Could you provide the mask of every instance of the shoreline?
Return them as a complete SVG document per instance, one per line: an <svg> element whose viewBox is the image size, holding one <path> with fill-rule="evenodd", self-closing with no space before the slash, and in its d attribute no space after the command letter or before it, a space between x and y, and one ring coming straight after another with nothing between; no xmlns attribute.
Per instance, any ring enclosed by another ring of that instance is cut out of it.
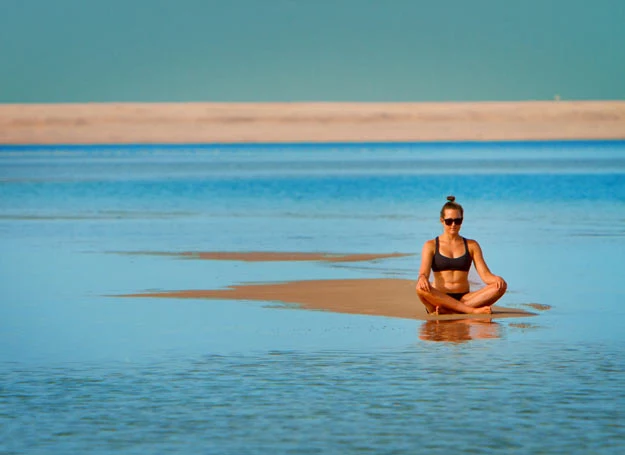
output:
<svg viewBox="0 0 625 455"><path fill-rule="evenodd" d="M162 147L171 149L182 148L217 149L221 150L229 148L235 150L243 147L247 148L260 147L285 147L316 148L320 146L327 147L361 147L365 146L376 147L390 146L415 148L420 147L444 147L453 146L458 147L479 145L483 147L487 146L498 147L504 146L508 147L533 145L537 146L559 144L565 144L569 147L584 147L590 145L608 145L625 144L625 138L600 139L554 139L532 140L491 140L487 141L467 140L453 141L449 140L433 141L367 141L360 142L356 141L334 142L224 142L156 143L137 142L121 143L28 143L12 144L0 143L0 151L25 151L38 149L71 151L72 149L79 150L86 148L113 149L120 147L139 148L145 148Z"/></svg>
<svg viewBox="0 0 625 455"><path fill-rule="evenodd" d="M524 101L516 102L375 103L96 103L74 104L0 104L0 145L116 145L234 144L403 143L459 142L584 141L625 140L625 101Z"/></svg>

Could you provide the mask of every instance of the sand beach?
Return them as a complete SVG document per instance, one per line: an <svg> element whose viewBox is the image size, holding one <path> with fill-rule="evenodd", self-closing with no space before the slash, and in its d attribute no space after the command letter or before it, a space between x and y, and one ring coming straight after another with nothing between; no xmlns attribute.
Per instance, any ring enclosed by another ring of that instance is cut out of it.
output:
<svg viewBox="0 0 625 455"><path fill-rule="evenodd" d="M436 141L483 141L625 139L625 101L527 101L521 102L374 103L295 102L291 103L96 103L74 104L0 104L0 144L113 144L152 143L167 144L200 143L403 142Z"/></svg>

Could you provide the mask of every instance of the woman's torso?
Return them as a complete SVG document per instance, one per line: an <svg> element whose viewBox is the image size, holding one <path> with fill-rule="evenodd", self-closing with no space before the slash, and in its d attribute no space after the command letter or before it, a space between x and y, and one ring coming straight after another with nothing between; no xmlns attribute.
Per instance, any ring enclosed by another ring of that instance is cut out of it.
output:
<svg viewBox="0 0 625 455"><path fill-rule="evenodd" d="M467 240L463 236L460 243L456 242L452 245L445 242L440 242L439 237L434 238L435 245L434 254L432 260L432 270L434 273L434 280L433 285L437 290L448 293L453 293L468 292L470 289L468 278L468 274L472 261Z"/></svg>

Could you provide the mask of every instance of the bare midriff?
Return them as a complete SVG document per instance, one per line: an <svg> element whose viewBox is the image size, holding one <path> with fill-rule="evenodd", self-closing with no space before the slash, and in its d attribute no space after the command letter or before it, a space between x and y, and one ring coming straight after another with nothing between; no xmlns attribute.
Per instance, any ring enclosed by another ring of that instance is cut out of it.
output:
<svg viewBox="0 0 625 455"><path fill-rule="evenodd" d="M451 270L447 271L433 272L434 279L433 282L433 287L438 290L445 293L462 293L470 291L470 285L468 279L468 272Z"/></svg>

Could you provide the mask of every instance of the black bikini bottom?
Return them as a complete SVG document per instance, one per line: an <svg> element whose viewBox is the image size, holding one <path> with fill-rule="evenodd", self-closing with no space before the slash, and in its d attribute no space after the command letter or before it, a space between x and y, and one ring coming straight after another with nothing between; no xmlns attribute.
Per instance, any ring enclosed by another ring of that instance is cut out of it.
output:
<svg viewBox="0 0 625 455"><path fill-rule="evenodd" d="M456 300L460 301L462 297L469 293L470 292L465 292L461 293L447 293L447 295Z"/></svg>
<svg viewBox="0 0 625 455"><path fill-rule="evenodd" d="M456 300L460 301L463 296L469 293L470 292L464 292L462 293L449 293L445 294ZM425 306L426 312L427 314L431 314L427 306Z"/></svg>

